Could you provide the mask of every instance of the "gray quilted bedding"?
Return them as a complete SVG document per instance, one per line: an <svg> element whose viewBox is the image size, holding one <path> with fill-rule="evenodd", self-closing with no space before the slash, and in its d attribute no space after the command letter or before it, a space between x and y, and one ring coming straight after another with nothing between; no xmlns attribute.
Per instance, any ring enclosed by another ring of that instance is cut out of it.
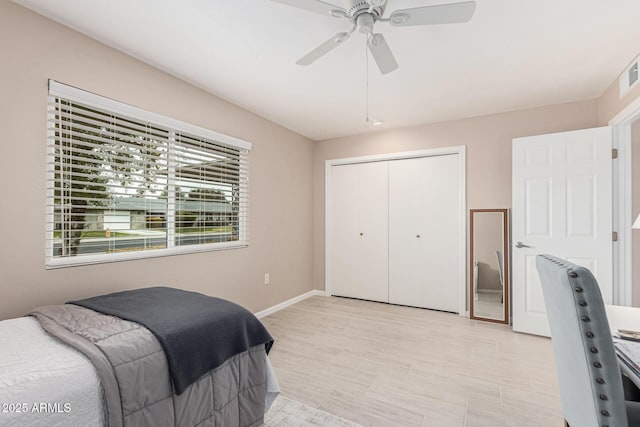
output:
<svg viewBox="0 0 640 427"><path fill-rule="evenodd" d="M169 375L167 360L160 344L152 333L141 325L71 304L39 307L29 314L38 319L45 330L83 353L92 361L100 378L105 398L106 410L105 416L110 427L129 426L230 426L256 426L262 424L265 410L277 393L277 383L271 372L264 345L256 346L229 359L219 367L207 373L189 387L180 395L176 394Z"/></svg>
<svg viewBox="0 0 640 427"><path fill-rule="evenodd" d="M264 344L268 353L274 341L262 323L250 311L233 302L191 291L160 286L122 291L81 300L69 302L101 313L138 323L151 331L160 343L166 356L173 384L177 394L183 393L186 388L207 372L216 368L234 355L244 352L255 345Z"/></svg>

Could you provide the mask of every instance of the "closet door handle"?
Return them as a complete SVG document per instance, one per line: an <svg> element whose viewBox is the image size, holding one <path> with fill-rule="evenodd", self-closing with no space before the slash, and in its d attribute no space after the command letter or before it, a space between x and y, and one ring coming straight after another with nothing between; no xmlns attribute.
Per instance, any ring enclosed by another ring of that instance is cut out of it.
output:
<svg viewBox="0 0 640 427"><path fill-rule="evenodd" d="M417 236L416 234L416 238L420 238L421 237L419 233Z"/></svg>
<svg viewBox="0 0 640 427"><path fill-rule="evenodd" d="M359 234L361 237L365 234L361 232Z"/></svg>

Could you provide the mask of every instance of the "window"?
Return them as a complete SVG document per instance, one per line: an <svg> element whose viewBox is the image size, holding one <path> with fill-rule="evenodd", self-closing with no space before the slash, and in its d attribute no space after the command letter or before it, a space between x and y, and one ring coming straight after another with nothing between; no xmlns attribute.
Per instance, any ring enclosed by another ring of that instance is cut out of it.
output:
<svg viewBox="0 0 640 427"><path fill-rule="evenodd" d="M94 263L248 246L248 152L250 143L149 112L52 81L49 86L47 199L47 267Z"/></svg>

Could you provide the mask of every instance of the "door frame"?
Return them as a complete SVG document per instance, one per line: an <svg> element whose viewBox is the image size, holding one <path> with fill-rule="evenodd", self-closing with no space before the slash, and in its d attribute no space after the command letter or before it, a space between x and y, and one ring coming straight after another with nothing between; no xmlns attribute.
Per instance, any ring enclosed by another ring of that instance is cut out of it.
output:
<svg viewBox="0 0 640 427"><path fill-rule="evenodd" d="M613 247L613 262L614 305L632 306L632 225L633 221L632 214L632 170L631 147L631 124L640 118L640 98L637 98L609 121L608 125L613 128L613 147L618 150L618 161L613 161L613 229L618 231L618 242Z"/></svg>
<svg viewBox="0 0 640 427"><path fill-rule="evenodd" d="M458 217L459 247L458 300L458 311L461 316L467 316L466 304L467 288L466 254L467 250L466 245L466 145L402 152L325 160L325 294L331 296L332 292L331 275L331 233L332 229L331 222L331 171L333 166L394 160L398 160L454 154L458 155L459 187L459 200L461 208Z"/></svg>

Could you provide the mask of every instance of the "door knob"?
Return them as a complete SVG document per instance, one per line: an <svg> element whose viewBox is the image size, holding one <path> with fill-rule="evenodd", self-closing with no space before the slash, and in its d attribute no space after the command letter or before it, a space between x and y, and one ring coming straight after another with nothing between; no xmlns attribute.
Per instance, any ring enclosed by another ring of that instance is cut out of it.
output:
<svg viewBox="0 0 640 427"><path fill-rule="evenodd" d="M518 248L531 248L531 246L524 244L520 241L518 241L517 243L516 241L515 247Z"/></svg>
<svg viewBox="0 0 640 427"><path fill-rule="evenodd" d="M417 236L416 234L416 238L420 238L420 237L419 233Z"/></svg>
<svg viewBox="0 0 640 427"><path fill-rule="evenodd" d="M365 234L361 232L361 233L358 234L361 236L363 236Z"/></svg>

